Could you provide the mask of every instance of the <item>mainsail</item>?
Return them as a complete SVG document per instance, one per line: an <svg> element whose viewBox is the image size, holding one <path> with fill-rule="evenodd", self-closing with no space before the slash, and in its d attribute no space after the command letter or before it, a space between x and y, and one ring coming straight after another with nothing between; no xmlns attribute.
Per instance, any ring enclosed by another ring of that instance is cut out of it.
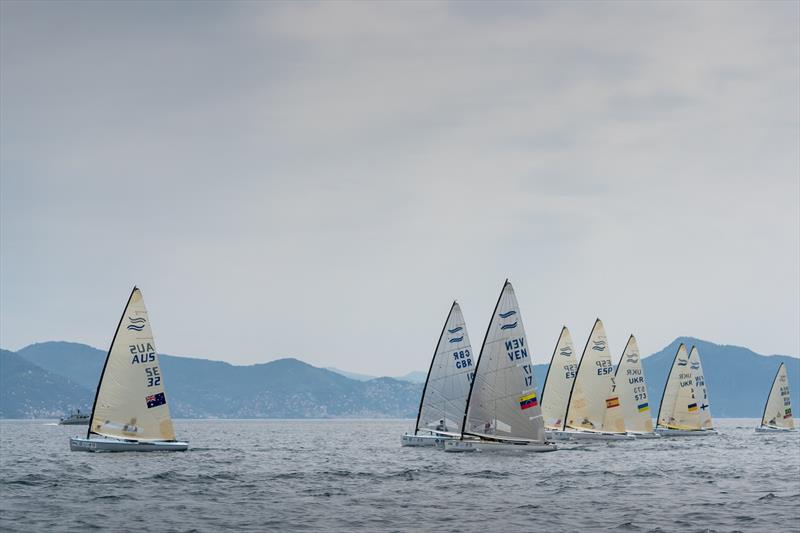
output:
<svg viewBox="0 0 800 533"><path fill-rule="evenodd" d="M97 390L87 437L93 434L139 441L173 441L175 437L166 398L163 379L148 316L140 290L134 287L119 323L106 359Z"/></svg>
<svg viewBox="0 0 800 533"><path fill-rule="evenodd" d="M644 371L636 338L631 334L615 373L615 382L620 398L622 410L626 430L641 433L653 433L653 424Z"/></svg>
<svg viewBox="0 0 800 533"><path fill-rule="evenodd" d="M544 427L528 344L519 308L512 285L506 280L492 316L475 370L475 374L467 402L467 410L463 419L462 434L492 439L544 442Z"/></svg>
<svg viewBox="0 0 800 533"><path fill-rule="evenodd" d="M710 404L701 361L699 355L697 348L693 346L690 352L689 359L690 365L695 382L695 393L700 411L700 420L701 428L706 429L713 429L713 424L710 409Z"/></svg>
<svg viewBox="0 0 800 533"><path fill-rule="evenodd" d="M584 349L573 384L563 429L571 429L625 433L624 418L620 407L621 403L613 379L613 364L610 357L606 334L602 322L597 319Z"/></svg>
<svg viewBox="0 0 800 533"><path fill-rule="evenodd" d="M570 391L578 366L572 339L567 327L563 327L553 352L542 391L542 399L541 406L545 427L549 429L562 429L566 415Z"/></svg>
<svg viewBox="0 0 800 533"><path fill-rule="evenodd" d="M658 427L683 430L702 430L700 420L700 410L694 389L695 381L689 362L689 358L685 346L681 343L676 353L664 390L657 419Z"/></svg>
<svg viewBox="0 0 800 533"><path fill-rule="evenodd" d="M788 379L788 373L784 363L781 363L775 377L766 403L761 425L768 427L786 429L794 429L795 425L791 405L790 391Z"/></svg>
<svg viewBox="0 0 800 533"><path fill-rule="evenodd" d="M419 430L451 435L459 435L460 427L466 407L466 401L474 371L474 363L472 350L460 306L455 301L451 308L436 347L422 395L418 417L415 429L415 435Z"/></svg>

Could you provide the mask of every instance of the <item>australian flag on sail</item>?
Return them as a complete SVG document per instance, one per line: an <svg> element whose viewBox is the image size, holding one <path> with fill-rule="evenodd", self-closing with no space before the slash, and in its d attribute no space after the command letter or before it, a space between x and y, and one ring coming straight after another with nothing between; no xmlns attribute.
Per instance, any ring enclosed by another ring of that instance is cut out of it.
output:
<svg viewBox="0 0 800 533"><path fill-rule="evenodd" d="M151 408L166 404L165 394L162 392L153 395L147 396L146 398L147 408Z"/></svg>

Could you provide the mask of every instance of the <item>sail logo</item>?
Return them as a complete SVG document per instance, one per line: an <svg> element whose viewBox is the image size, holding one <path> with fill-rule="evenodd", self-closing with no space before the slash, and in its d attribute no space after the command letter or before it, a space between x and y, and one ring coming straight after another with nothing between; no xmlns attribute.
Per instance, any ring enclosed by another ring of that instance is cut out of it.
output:
<svg viewBox="0 0 800 533"><path fill-rule="evenodd" d="M781 375L780 377L780 381L781 383L785 383L787 379L787 376L785 375Z"/></svg>
<svg viewBox="0 0 800 533"><path fill-rule="evenodd" d="M152 395L146 397L146 403L148 409L156 407L162 405L166 404L165 394L163 392Z"/></svg>
<svg viewBox="0 0 800 533"><path fill-rule="evenodd" d="M138 332L142 331L146 324L146 319L141 317L135 318L129 317L130 324L127 327L128 330L133 330Z"/></svg>
<svg viewBox="0 0 800 533"><path fill-rule="evenodd" d="M498 316L504 319L508 318L516 314L517 312L514 310L509 311L504 313L499 313Z"/></svg>
<svg viewBox="0 0 800 533"><path fill-rule="evenodd" d="M688 362L686 359L683 359L679 358L677 364L679 366L687 366Z"/></svg>
<svg viewBox="0 0 800 533"><path fill-rule="evenodd" d="M698 362L692 362L691 365L691 369L694 370L699 370L700 368L700 363Z"/></svg>
<svg viewBox="0 0 800 533"><path fill-rule="evenodd" d="M499 329L504 330L513 329L517 327L518 323L516 320L515 322L507 324L501 325L501 328Z"/></svg>
<svg viewBox="0 0 800 533"><path fill-rule="evenodd" d="M462 336L458 337L451 338L449 341L451 343L456 343L461 342L464 338L463 334Z"/></svg>
<svg viewBox="0 0 800 533"><path fill-rule="evenodd" d="M606 341L602 339L597 341L592 341L593 344L592 349L596 351L604 351L606 348Z"/></svg>
<svg viewBox="0 0 800 533"><path fill-rule="evenodd" d="M571 346L565 346L560 349L560 355L567 357L569 357L573 354L573 350Z"/></svg>
<svg viewBox="0 0 800 533"><path fill-rule="evenodd" d="M636 352L632 352L626 357L626 361L629 363L636 364L639 360L639 354Z"/></svg>
<svg viewBox="0 0 800 533"><path fill-rule="evenodd" d="M459 326L453 329L447 329L448 333L453 334L463 330L463 327Z"/></svg>

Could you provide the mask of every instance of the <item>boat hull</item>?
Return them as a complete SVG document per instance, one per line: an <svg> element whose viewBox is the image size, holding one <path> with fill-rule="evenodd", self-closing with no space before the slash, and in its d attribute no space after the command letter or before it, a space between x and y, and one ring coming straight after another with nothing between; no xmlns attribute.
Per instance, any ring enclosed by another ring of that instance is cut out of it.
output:
<svg viewBox="0 0 800 533"><path fill-rule="evenodd" d="M141 442L107 438L70 438L70 451L99 452L128 452L185 451L188 449L188 442L170 441Z"/></svg>
<svg viewBox="0 0 800 533"><path fill-rule="evenodd" d="M656 428L654 431L664 437L680 436L703 437L717 434L716 430L710 429L691 430L687 430L664 428Z"/></svg>
<svg viewBox="0 0 800 533"><path fill-rule="evenodd" d="M406 447L431 447L440 446L447 440L452 440L453 437L438 435L415 435L406 433L401 436L401 446Z"/></svg>
<svg viewBox="0 0 800 533"><path fill-rule="evenodd" d="M773 434L778 433L795 433L797 430L793 428L778 428L770 427L760 426L755 428L755 433L762 433L766 434L769 433Z"/></svg>
<svg viewBox="0 0 800 533"><path fill-rule="evenodd" d="M444 442L444 451L456 453L461 452L492 452L496 451L529 453L532 452L546 452L555 451L559 448L553 443L518 443L502 442L479 440L467 440L451 439Z"/></svg>
<svg viewBox="0 0 800 533"><path fill-rule="evenodd" d="M594 431L564 431L560 438L566 440L599 440L603 441L618 440L633 440L636 438L633 434L623 433L617 433Z"/></svg>
<svg viewBox="0 0 800 533"><path fill-rule="evenodd" d="M633 435L636 439L648 439L661 438L661 435L659 433L651 432L650 433L644 432L628 432L629 435Z"/></svg>
<svg viewBox="0 0 800 533"><path fill-rule="evenodd" d="M561 430L557 430L545 429L545 436L547 440L569 440L569 432Z"/></svg>
<svg viewBox="0 0 800 533"><path fill-rule="evenodd" d="M84 419L62 419L59 421L59 425L89 425L89 419L88 417Z"/></svg>

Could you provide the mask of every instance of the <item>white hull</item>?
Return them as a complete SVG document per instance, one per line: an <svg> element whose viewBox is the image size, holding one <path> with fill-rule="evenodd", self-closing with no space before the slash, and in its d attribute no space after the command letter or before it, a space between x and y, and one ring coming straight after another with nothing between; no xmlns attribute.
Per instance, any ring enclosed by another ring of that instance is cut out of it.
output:
<svg viewBox="0 0 800 533"><path fill-rule="evenodd" d="M755 433L792 433L797 431L793 428L781 428L765 426L755 427Z"/></svg>
<svg viewBox="0 0 800 533"><path fill-rule="evenodd" d="M650 433L644 432L628 432L629 435L633 435L636 439L646 439L661 438L661 435L659 433L651 432Z"/></svg>
<svg viewBox="0 0 800 533"><path fill-rule="evenodd" d="M561 430L553 429L545 429L545 436L547 440L569 440L569 432Z"/></svg>
<svg viewBox="0 0 800 533"><path fill-rule="evenodd" d="M454 437L439 435L415 435L406 433L401 436L401 446L408 447L429 447L440 446L447 440L452 440Z"/></svg>
<svg viewBox="0 0 800 533"><path fill-rule="evenodd" d="M75 451L98 452L120 452L131 451L142 452L165 451L186 451L188 448L188 442L171 441L156 441L152 442L132 441L108 438L70 438L70 450Z"/></svg>
<svg viewBox="0 0 800 533"><path fill-rule="evenodd" d="M444 452L491 452L495 451L516 452L546 452L555 451L559 448L553 443L515 443L480 440L466 440L452 439L444 442Z"/></svg>
<svg viewBox="0 0 800 533"><path fill-rule="evenodd" d="M601 440L605 441L614 440L633 440L636 438L633 434L623 433L618 433L594 431L588 431L568 430L562 432L561 439L570 440Z"/></svg>
<svg viewBox="0 0 800 533"><path fill-rule="evenodd" d="M716 430L712 429L686 430L665 428L656 428L654 431L664 437L679 436L685 436L700 437L712 435L716 435L717 434Z"/></svg>

